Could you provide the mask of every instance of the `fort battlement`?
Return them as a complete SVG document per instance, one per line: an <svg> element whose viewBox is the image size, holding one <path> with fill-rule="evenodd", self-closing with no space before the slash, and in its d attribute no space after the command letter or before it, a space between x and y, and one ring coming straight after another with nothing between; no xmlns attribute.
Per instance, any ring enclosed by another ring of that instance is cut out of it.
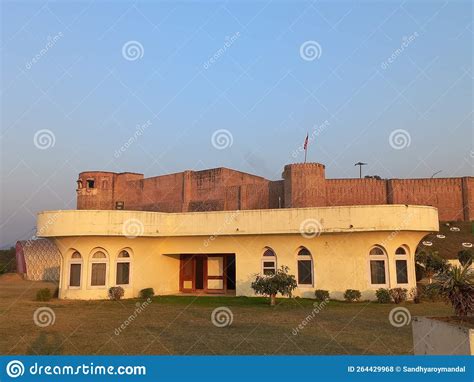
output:
<svg viewBox="0 0 474 382"><path fill-rule="evenodd" d="M325 179L325 165L318 163L296 163L285 165L281 180L272 181L262 177L222 167L198 171L187 171L148 178L142 174L130 172L119 173L100 171L89 171L79 174L77 193L77 209L113 209L172 212L262 209L387 204L430 205L438 208L440 221L470 221L474 219L474 177L465 177L417 179L376 179L372 178L354 179Z"/></svg>

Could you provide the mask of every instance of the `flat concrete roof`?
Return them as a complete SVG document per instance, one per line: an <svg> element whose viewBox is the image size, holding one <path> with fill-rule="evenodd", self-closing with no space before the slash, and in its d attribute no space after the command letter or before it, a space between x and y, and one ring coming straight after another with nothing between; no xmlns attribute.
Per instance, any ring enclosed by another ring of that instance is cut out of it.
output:
<svg viewBox="0 0 474 382"><path fill-rule="evenodd" d="M197 236L250 235L318 233L319 234L355 232L394 231L414 231L435 232L439 230L438 213L436 207L404 205L371 205L367 206L351 206L249 210L175 213L116 210L68 210L46 211L38 213L37 230L38 237L96 236L135 236L152 237Z"/></svg>

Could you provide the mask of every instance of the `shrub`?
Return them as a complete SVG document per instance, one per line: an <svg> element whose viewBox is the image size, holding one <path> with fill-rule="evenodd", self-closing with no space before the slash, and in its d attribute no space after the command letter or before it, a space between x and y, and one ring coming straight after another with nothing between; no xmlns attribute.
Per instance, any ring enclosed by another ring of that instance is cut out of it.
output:
<svg viewBox="0 0 474 382"><path fill-rule="evenodd" d="M421 295L418 288L414 287L416 288L411 288L410 293L409 292L410 297L413 301L413 303L417 304L421 303Z"/></svg>
<svg viewBox="0 0 474 382"><path fill-rule="evenodd" d="M423 277L427 277L431 283L433 276L437 274L445 271L449 266L446 260L440 256L437 252L420 252L415 255L415 260L417 264L421 265Z"/></svg>
<svg viewBox="0 0 474 382"><path fill-rule="evenodd" d="M36 300L39 301L47 301L51 300L52 296L50 289L46 288L41 288L43 289L39 289L36 294Z"/></svg>
<svg viewBox="0 0 474 382"><path fill-rule="evenodd" d="M323 290L317 289L319 290L315 290L315 297L316 301L320 302L324 301L329 300L330 294L329 296L329 291L325 290Z"/></svg>
<svg viewBox="0 0 474 382"><path fill-rule="evenodd" d="M418 263L415 263L415 270L416 282L419 282L424 278L425 274L425 267Z"/></svg>
<svg viewBox="0 0 474 382"><path fill-rule="evenodd" d="M352 302L359 301L361 297L361 293L359 290L347 289L344 294L344 299L349 302Z"/></svg>
<svg viewBox="0 0 474 382"><path fill-rule="evenodd" d="M16 257L15 255L16 251L15 247L11 247L11 248L3 250L0 250L0 274L7 273L11 273L16 272L16 263L15 259Z"/></svg>
<svg viewBox="0 0 474 382"><path fill-rule="evenodd" d="M379 288L378 290L377 288L376 295L377 301L384 304L389 303L391 302L391 298L389 290L385 288Z"/></svg>
<svg viewBox="0 0 474 382"><path fill-rule="evenodd" d="M261 295L270 296L270 303L272 306L275 305L275 299L277 294L279 293L285 296L291 297L293 291L297 286L296 280L294 275L288 274L289 268L286 266L281 266L274 275L266 276L268 275L256 275L256 279L252 282L251 287L255 292L257 294Z"/></svg>
<svg viewBox="0 0 474 382"><path fill-rule="evenodd" d="M155 294L154 289L152 288L145 288L140 291L140 298L145 299L152 298Z"/></svg>
<svg viewBox="0 0 474 382"><path fill-rule="evenodd" d="M394 289L390 289L389 292L390 296L395 304L398 304L404 301L406 301L407 297L407 289L403 288L392 288Z"/></svg>
<svg viewBox="0 0 474 382"><path fill-rule="evenodd" d="M433 302L439 299L439 293L437 289L435 288L423 286L424 285L419 285L418 288L418 294L421 300L427 300Z"/></svg>
<svg viewBox="0 0 474 382"><path fill-rule="evenodd" d="M455 266L446 270L442 273L436 276L434 283L427 288L430 289L434 289L444 298L451 303L456 315L462 317L472 315L474 311L474 271L467 266L461 267Z"/></svg>
<svg viewBox="0 0 474 382"><path fill-rule="evenodd" d="M124 289L120 286L117 286L109 288L108 295L109 293L109 298L112 300L120 300L124 295Z"/></svg>
<svg viewBox="0 0 474 382"><path fill-rule="evenodd" d="M469 266L472 264L473 260L473 252L470 250L463 250L459 252L458 253L458 259L461 265L464 266Z"/></svg>

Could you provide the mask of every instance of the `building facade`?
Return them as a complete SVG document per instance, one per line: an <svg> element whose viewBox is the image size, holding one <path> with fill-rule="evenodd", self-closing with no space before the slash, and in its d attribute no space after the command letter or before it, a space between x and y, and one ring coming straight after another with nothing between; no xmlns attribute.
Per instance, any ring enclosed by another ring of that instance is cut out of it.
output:
<svg viewBox="0 0 474 382"><path fill-rule="evenodd" d="M424 206L388 205L325 207L167 213L138 211L94 210L46 211L38 215L38 235L52 242L60 253L59 297L71 299L106 299L110 287L120 285L125 289L125 297L137 297L143 288L153 288L157 295L188 293L254 296L251 284L257 274L271 275L282 265L287 266L298 281L295 296L314 297L314 289L328 290L332 298L342 298L345 289L359 289L364 299L374 299L376 289L400 287L410 289L416 286L414 263L414 252L421 239L427 234L439 230L437 208Z"/></svg>
<svg viewBox="0 0 474 382"><path fill-rule="evenodd" d="M325 165L315 163L285 165L282 175L282 180L273 181L257 176L225 168L221 168L199 171L190 171L148 178L144 178L143 174L90 171L79 174L77 192L77 208L81 210L127 210L172 212L217 211L338 206L400 204L433 206L438 209L440 221L470 221L474 219L474 177L411 179L325 179Z"/></svg>

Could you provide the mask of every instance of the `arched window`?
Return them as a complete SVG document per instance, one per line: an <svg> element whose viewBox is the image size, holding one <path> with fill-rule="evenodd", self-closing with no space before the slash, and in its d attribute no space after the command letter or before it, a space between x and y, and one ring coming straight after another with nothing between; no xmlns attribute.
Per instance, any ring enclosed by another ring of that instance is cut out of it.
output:
<svg viewBox="0 0 474 382"><path fill-rule="evenodd" d="M82 263L82 257L79 252L76 251L75 250L71 256L69 268L69 287L75 288L76 287L80 287L81 283Z"/></svg>
<svg viewBox="0 0 474 382"><path fill-rule="evenodd" d="M101 251L96 251L92 257L91 262L91 286L106 286L107 264L107 255Z"/></svg>
<svg viewBox="0 0 474 382"><path fill-rule="evenodd" d="M116 270L116 285L128 285L130 282L130 255L127 250L122 250L119 254L117 259Z"/></svg>
<svg viewBox="0 0 474 382"><path fill-rule="evenodd" d="M374 246L369 253L370 277L370 281L372 285L382 286L383 285L388 285L388 274L387 259L387 255L384 249L380 246Z"/></svg>
<svg viewBox="0 0 474 382"><path fill-rule="evenodd" d="M398 247L395 252L396 255L406 255L407 253L404 247Z"/></svg>
<svg viewBox="0 0 474 382"><path fill-rule="evenodd" d="M270 248L267 248L264 253L262 257L262 274L264 275L268 275L270 276L275 274L276 272L277 265L275 252Z"/></svg>
<svg viewBox="0 0 474 382"><path fill-rule="evenodd" d="M305 248L301 248L298 253L297 258L298 281L298 285L313 286L313 262L311 254L309 250Z"/></svg>
<svg viewBox="0 0 474 382"><path fill-rule="evenodd" d="M397 248L395 252L396 276L397 274L397 284L409 284L408 271L408 252L405 246L400 246L402 247Z"/></svg>

